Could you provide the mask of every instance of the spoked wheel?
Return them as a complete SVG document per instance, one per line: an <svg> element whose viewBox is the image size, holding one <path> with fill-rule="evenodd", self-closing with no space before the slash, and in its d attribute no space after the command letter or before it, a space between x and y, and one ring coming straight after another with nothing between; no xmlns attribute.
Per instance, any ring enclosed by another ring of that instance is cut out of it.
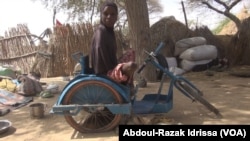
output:
<svg viewBox="0 0 250 141"><path fill-rule="evenodd" d="M201 91L194 86L188 83L183 80L177 80L175 84L176 87L183 93L195 101L197 101L203 105L209 110L214 113L217 117L221 118L222 116L217 108L215 107L205 99L204 100L203 93Z"/></svg>
<svg viewBox="0 0 250 141"><path fill-rule="evenodd" d="M64 105L74 104L78 105L87 104L91 105L92 104L120 104L122 103L122 99L118 92L113 88L109 85L103 82L93 80L91 81L87 81L81 82L75 85L69 90L64 99L63 102ZM83 133L86 132L90 132L94 133L99 132L103 132L111 130L118 125L123 115L119 114L114 114L105 107L103 106L97 107L89 106L82 108L80 112L76 115L69 115L69 111L65 112L64 116L68 124L74 128L76 130Z"/></svg>

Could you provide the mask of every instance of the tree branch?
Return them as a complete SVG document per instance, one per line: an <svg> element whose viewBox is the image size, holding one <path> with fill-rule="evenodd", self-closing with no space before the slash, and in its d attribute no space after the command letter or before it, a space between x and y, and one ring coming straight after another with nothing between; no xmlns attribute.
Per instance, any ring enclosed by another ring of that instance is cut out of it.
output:
<svg viewBox="0 0 250 141"><path fill-rule="evenodd" d="M223 2L220 0L215 0L216 2L224 6L227 12L228 11L229 11L236 5L240 2L243 0L235 0L232 4L228 6L225 2Z"/></svg>
<svg viewBox="0 0 250 141"><path fill-rule="evenodd" d="M214 1L225 7L225 9L229 9L229 7L225 4L226 3L221 1L221 0L216 0Z"/></svg>
<svg viewBox="0 0 250 141"><path fill-rule="evenodd" d="M203 1L202 4L207 5L208 8L213 10L219 13L224 15L224 12L217 9L208 3L209 2Z"/></svg>
<svg viewBox="0 0 250 141"><path fill-rule="evenodd" d="M231 9L240 2L243 0L235 0L229 7L229 9Z"/></svg>

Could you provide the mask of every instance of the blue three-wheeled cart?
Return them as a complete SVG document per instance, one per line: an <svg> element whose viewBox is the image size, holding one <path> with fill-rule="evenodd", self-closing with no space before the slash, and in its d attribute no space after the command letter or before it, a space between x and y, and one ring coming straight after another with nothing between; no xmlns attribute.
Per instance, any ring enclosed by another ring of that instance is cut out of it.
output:
<svg viewBox="0 0 250 141"><path fill-rule="evenodd" d="M162 66L156 58L161 48L165 46L163 42L161 42L155 51L149 53L145 51L148 56L138 70L137 73L140 73L146 65L146 64L151 63L154 67L163 72L163 76L159 85L159 89L157 93L146 94L142 99L138 100L136 98L136 93L132 98L130 94L130 87L117 83L105 76L101 76L92 74L88 64L88 55L85 56L81 53L74 54L73 56L81 65L81 72L74 77L64 88L56 103L52 108L51 113L56 114L64 115L65 118L68 124L76 130L83 133L103 132L111 130L119 125L124 115L156 114L167 113L173 108L173 87L177 88L183 94L194 101L198 101L219 117L221 117L220 112L203 97L201 91L189 81L180 75L175 75L169 71L166 67ZM163 82L166 76L170 79L168 91L166 93L162 93Z"/></svg>

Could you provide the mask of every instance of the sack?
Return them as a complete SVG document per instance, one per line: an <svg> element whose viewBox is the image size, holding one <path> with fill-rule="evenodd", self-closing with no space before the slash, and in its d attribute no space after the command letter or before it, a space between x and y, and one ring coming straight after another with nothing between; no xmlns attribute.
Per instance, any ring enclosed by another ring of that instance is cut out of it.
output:
<svg viewBox="0 0 250 141"><path fill-rule="evenodd" d="M175 57L166 57L166 60L169 68L173 67L177 67L178 66L177 61Z"/></svg>
<svg viewBox="0 0 250 141"><path fill-rule="evenodd" d="M49 84L46 89L46 91L50 92L50 93L54 94L59 92L59 85L55 84Z"/></svg>
<svg viewBox="0 0 250 141"><path fill-rule="evenodd" d="M217 48L215 46L211 45L201 45L199 46L195 46L197 47L190 48L186 50L182 53L181 52L180 58L183 59L191 61L195 61L204 60L213 59L217 58L218 52L217 53Z"/></svg>
<svg viewBox="0 0 250 141"><path fill-rule="evenodd" d="M195 47L193 46L205 45L207 41L206 40L204 37L190 37L192 38L188 38L177 41L175 45L175 50L174 55L177 56L178 56L187 49L190 48Z"/></svg>
<svg viewBox="0 0 250 141"><path fill-rule="evenodd" d="M18 81L21 82L18 86L18 88L17 93L22 95L33 96L39 93L43 90L41 85L40 82L34 79L33 79L26 75L22 75L18 76Z"/></svg>
<svg viewBox="0 0 250 141"><path fill-rule="evenodd" d="M0 82L0 89L6 90L11 92L15 92L16 90L17 85L10 79L6 78L3 78Z"/></svg>
<svg viewBox="0 0 250 141"><path fill-rule="evenodd" d="M170 67L169 71L173 73L175 75L183 75L185 72L186 71L182 69L177 67Z"/></svg>
<svg viewBox="0 0 250 141"><path fill-rule="evenodd" d="M209 60L204 60L196 61L182 60L181 63L181 68L185 70L186 71L191 71L194 67L198 65L207 64L213 60L211 59Z"/></svg>

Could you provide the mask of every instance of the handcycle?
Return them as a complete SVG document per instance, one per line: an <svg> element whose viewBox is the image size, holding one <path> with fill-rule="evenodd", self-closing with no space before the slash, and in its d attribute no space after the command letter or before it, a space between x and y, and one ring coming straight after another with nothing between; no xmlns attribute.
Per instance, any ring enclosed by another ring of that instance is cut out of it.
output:
<svg viewBox="0 0 250 141"><path fill-rule="evenodd" d="M147 56L143 64L138 69L136 73L140 74L141 72L147 64L151 63L154 67L163 72L162 78L160 82L159 88L157 93L153 93L145 94L141 99L137 99L138 87L133 97L130 94L130 87L116 82L106 76L93 74L91 68L89 68L89 56L82 53L76 53L72 55L74 59L78 61L81 65L81 70L63 89L57 101L53 106L50 113L63 115L68 124L77 131L84 133L93 133L109 131L117 127L124 116L152 114L160 114L169 112L173 107L173 89L177 88L180 92L193 101L197 101L204 105L207 109L214 113L217 117L221 118L222 116L217 108L211 104L203 97L203 93L192 83L183 76L181 75L175 75L159 63L156 58L164 44L162 41L155 51L149 52L145 51ZM168 89L166 93L162 93L163 84L166 82L165 79L167 75L170 80Z"/></svg>

